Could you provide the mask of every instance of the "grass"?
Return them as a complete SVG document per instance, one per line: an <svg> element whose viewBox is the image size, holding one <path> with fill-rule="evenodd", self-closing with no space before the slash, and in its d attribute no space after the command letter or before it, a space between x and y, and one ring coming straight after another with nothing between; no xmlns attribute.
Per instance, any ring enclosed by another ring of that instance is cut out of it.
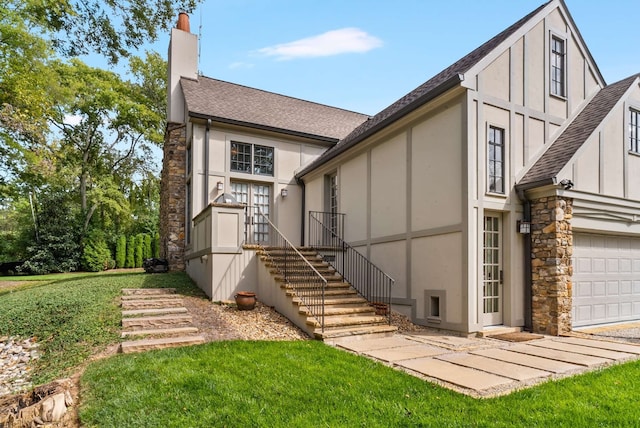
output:
<svg viewBox="0 0 640 428"><path fill-rule="evenodd" d="M214 343L193 347L119 356L92 364L82 377L82 394L81 419L86 426L107 427L223 427L555 427L640 426L640 411L637 400L640 381L640 361L544 384L495 399L475 399L439 387L367 359L334 349L319 342L233 342Z"/></svg>
<svg viewBox="0 0 640 428"><path fill-rule="evenodd" d="M66 274L37 277L39 281L27 286L21 286L4 289L0 295L0 336L36 337L42 356L35 362L33 376L34 384L45 383L57 378L69 375L71 371L91 355L119 341L121 313L116 301L122 288L145 287L175 287L186 293L197 293L197 290L185 274L148 275L140 272L111 274L107 272L96 274ZM18 277L28 280L29 277Z"/></svg>

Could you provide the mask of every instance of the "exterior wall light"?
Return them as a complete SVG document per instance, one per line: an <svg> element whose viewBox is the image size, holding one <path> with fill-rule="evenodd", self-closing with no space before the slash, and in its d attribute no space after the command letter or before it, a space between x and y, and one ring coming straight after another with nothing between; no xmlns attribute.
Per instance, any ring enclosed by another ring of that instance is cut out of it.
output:
<svg viewBox="0 0 640 428"><path fill-rule="evenodd" d="M288 189L284 188L282 189L281 190L281 197L285 198L286 197L288 196Z"/></svg>
<svg viewBox="0 0 640 428"><path fill-rule="evenodd" d="M219 182L221 181L217 182L217 189L218 191L222 191L224 189L224 185L223 182Z"/></svg>
<svg viewBox="0 0 640 428"><path fill-rule="evenodd" d="M517 229L518 233L523 234L530 234L531 232L531 222L522 220L523 221L518 220L520 221L517 221Z"/></svg>

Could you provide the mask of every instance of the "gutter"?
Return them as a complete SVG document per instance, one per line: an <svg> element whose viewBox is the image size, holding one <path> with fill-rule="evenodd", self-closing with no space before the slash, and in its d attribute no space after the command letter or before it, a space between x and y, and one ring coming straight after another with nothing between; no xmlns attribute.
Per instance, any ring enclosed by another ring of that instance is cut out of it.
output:
<svg viewBox="0 0 640 428"><path fill-rule="evenodd" d="M301 206L301 242L300 246L304 247L305 243L305 221L306 215L305 217L306 205L306 186L303 180L296 178L297 183L301 186L302 194L301 199L302 197Z"/></svg>
<svg viewBox="0 0 640 428"><path fill-rule="evenodd" d="M464 79L464 75L456 72L455 74L437 86L382 120L351 140L340 146L340 142L334 148L330 149L322 156L315 161L296 175L296 178L300 178L354 146L360 142L373 135L399 119L460 84Z"/></svg>
<svg viewBox="0 0 640 428"><path fill-rule="evenodd" d="M204 147L204 174L205 178L204 183L204 196L205 194L204 207L208 206L209 202L209 163L208 165L209 157L209 137L211 121L212 120L208 119L205 130Z"/></svg>
<svg viewBox="0 0 640 428"><path fill-rule="evenodd" d="M533 301L532 285L533 281L532 276L531 253L532 249L532 240L531 233L528 233L524 239L524 252L523 256L524 260L524 293L525 299L524 303L525 315L525 330L531 332L533 328L532 311L532 299ZM523 203L523 220L531 223L531 203L525 194L525 190L516 185L516 189L518 197ZM538 186L533 186L530 188L537 187Z"/></svg>
<svg viewBox="0 0 640 428"><path fill-rule="evenodd" d="M189 111L189 116L193 118L207 120L209 124L213 121L214 122L238 126L283 134L310 139L334 145L340 140L338 138L328 137L280 128L236 120L199 113Z"/></svg>

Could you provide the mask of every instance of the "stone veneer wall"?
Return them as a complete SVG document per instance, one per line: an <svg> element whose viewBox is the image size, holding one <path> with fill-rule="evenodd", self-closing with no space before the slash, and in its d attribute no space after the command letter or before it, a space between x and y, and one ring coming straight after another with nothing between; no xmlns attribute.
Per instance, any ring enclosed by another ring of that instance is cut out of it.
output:
<svg viewBox="0 0 640 428"><path fill-rule="evenodd" d="M532 277L532 325L534 333L553 335L559 335L571 331L572 293L572 260L573 240L571 223L572 215L572 199L555 196L536 199L531 201Z"/></svg>
<svg viewBox="0 0 640 428"><path fill-rule="evenodd" d="M169 260L169 271L180 271L185 270L184 252L185 248L185 221L186 199L186 125L177 123L168 123L165 135L163 154L163 166L161 175L160 206L160 233L161 247L160 256Z"/></svg>

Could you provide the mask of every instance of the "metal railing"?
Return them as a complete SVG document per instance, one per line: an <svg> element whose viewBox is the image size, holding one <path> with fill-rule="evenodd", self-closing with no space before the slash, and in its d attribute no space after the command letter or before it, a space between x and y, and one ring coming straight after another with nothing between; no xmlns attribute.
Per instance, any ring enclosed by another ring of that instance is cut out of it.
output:
<svg viewBox="0 0 640 428"><path fill-rule="evenodd" d="M342 235L345 214L309 211L309 246L319 252L326 261L352 285L357 292L374 306L380 305L386 309L388 319L391 324L391 290L395 281L388 275L343 240Z"/></svg>
<svg viewBox="0 0 640 428"><path fill-rule="evenodd" d="M290 289L294 291L296 296L318 322L322 332L324 332L325 316L325 293L327 286L327 281L304 255L297 249L257 207L247 206L245 210L245 244L258 246L269 260L271 265L277 272L276 278L284 281Z"/></svg>

